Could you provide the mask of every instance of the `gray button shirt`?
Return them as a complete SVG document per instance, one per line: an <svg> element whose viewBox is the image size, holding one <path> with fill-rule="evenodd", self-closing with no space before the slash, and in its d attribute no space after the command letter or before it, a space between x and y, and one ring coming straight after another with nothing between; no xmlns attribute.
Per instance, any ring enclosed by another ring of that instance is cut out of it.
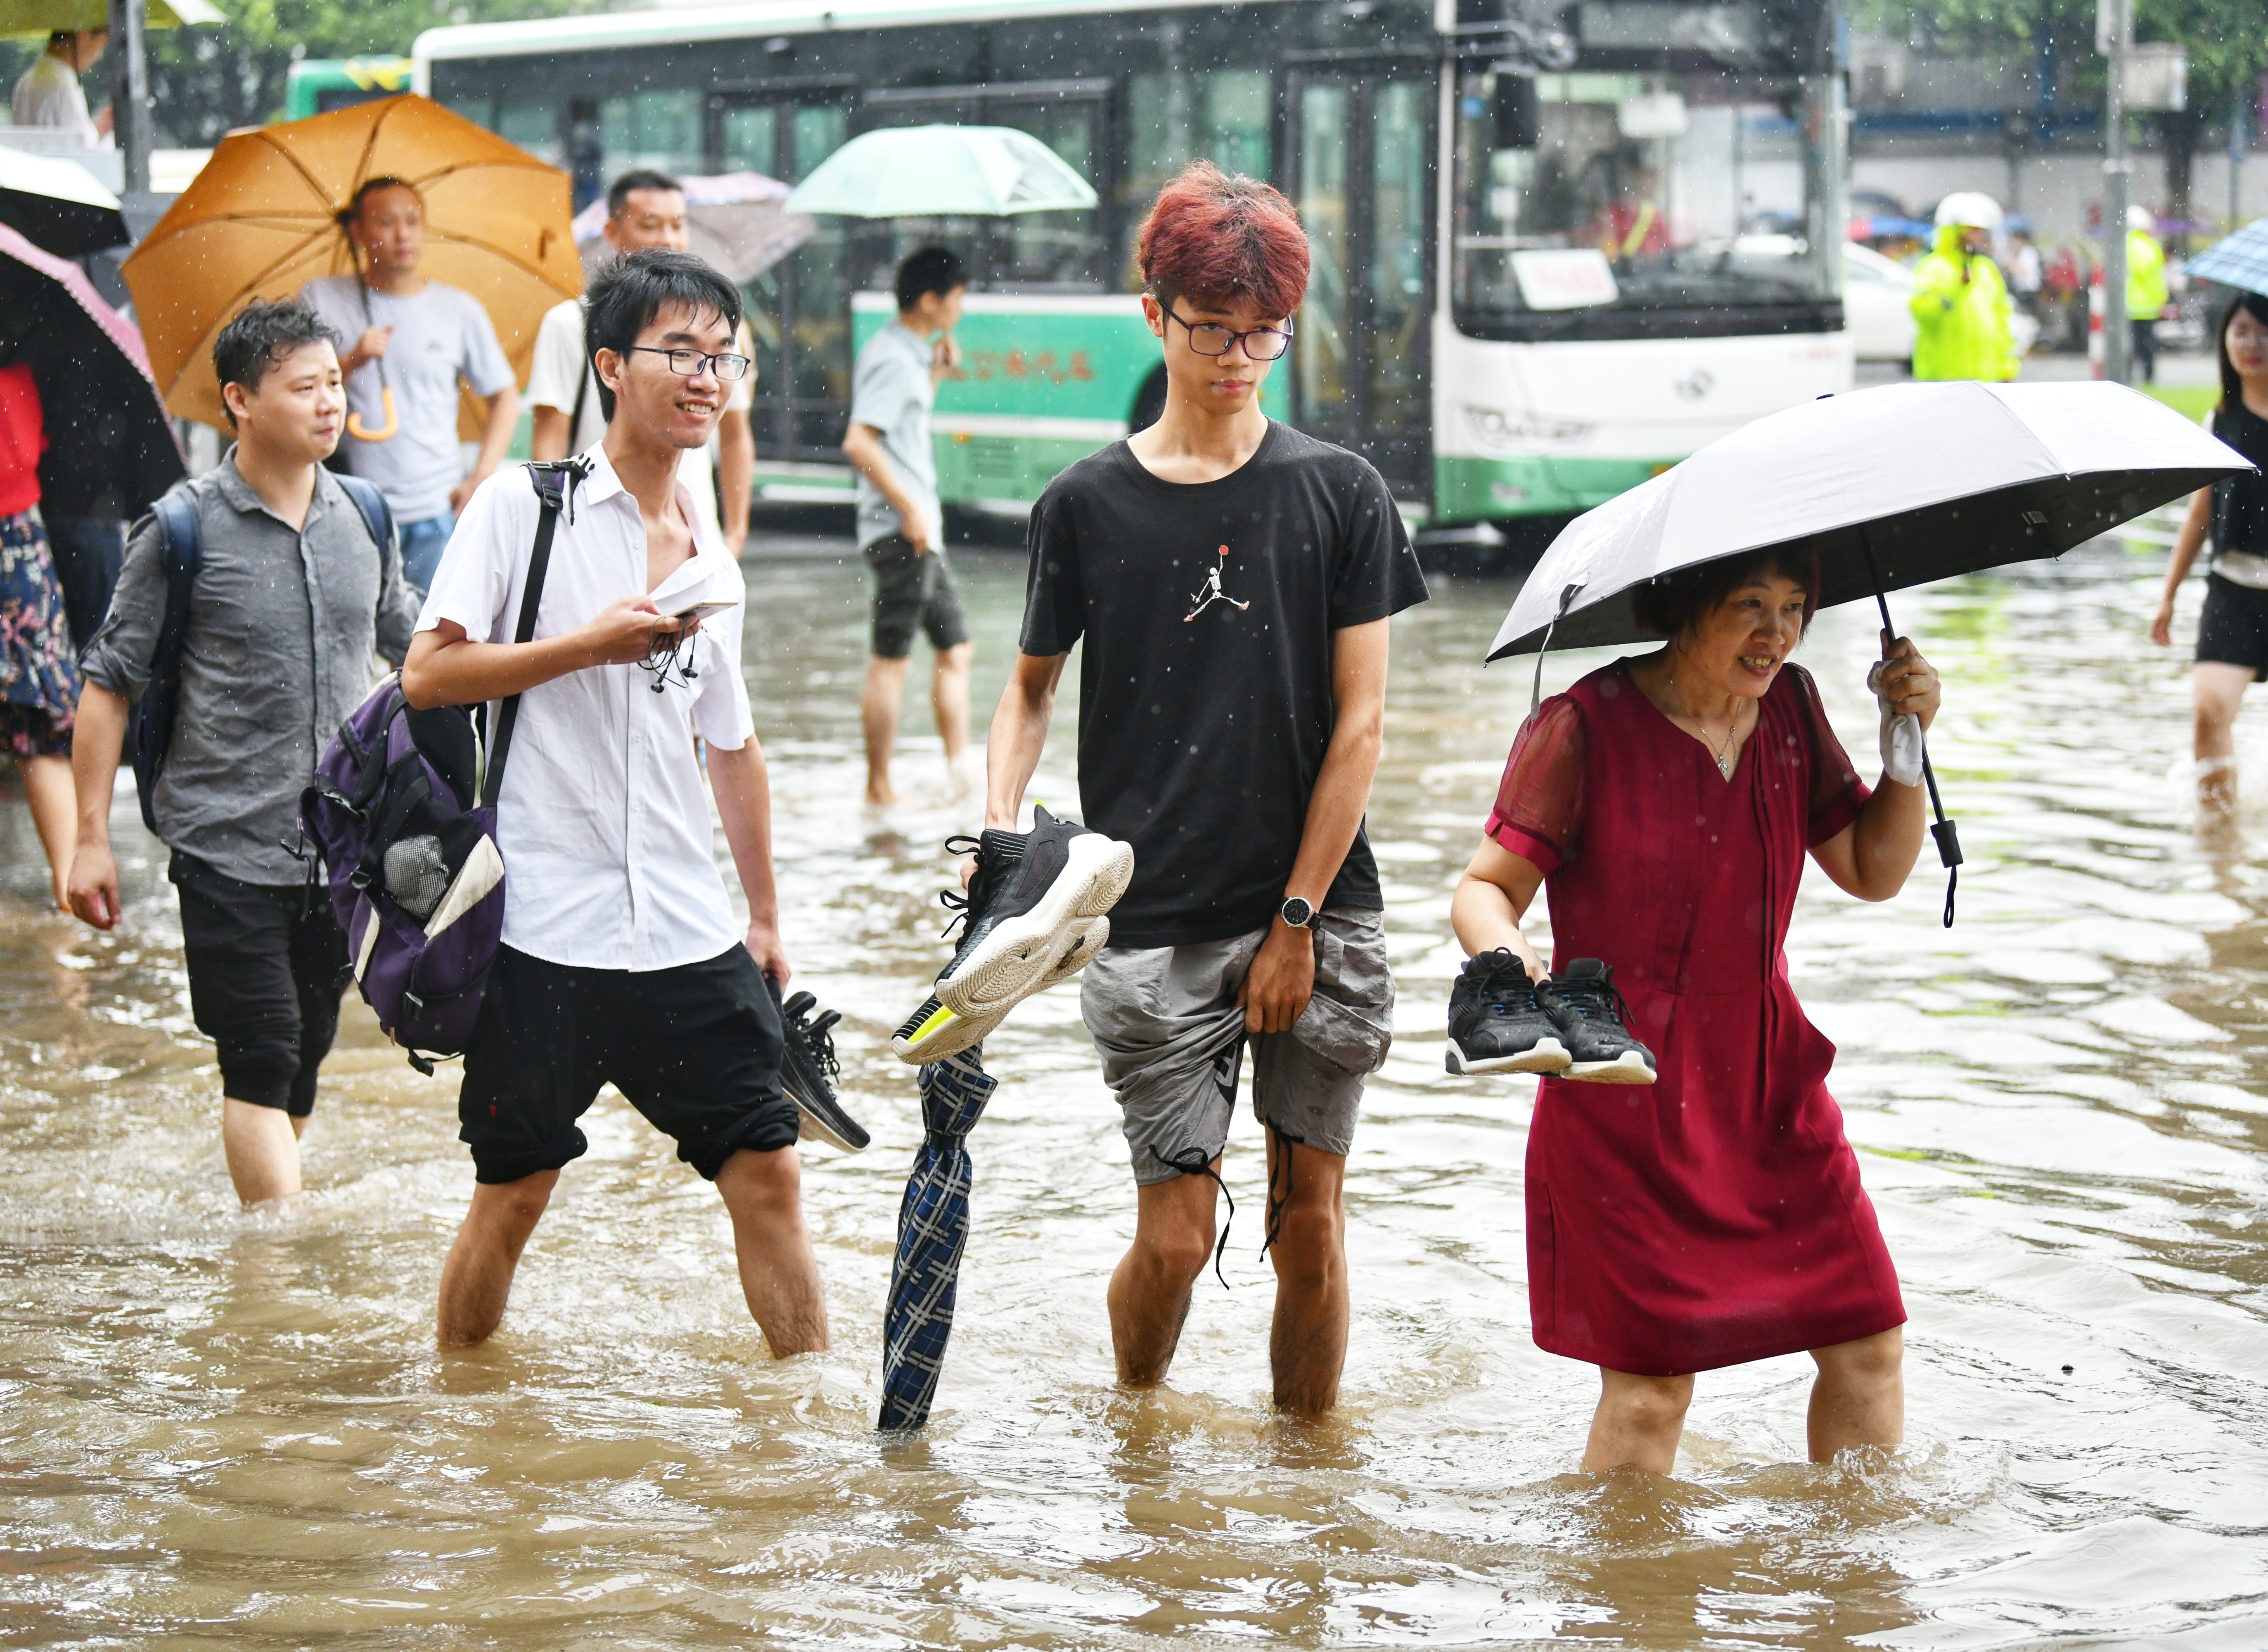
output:
<svg viewBox="0 0 2268 1652"><path fill-rule="evenodd" d="M928 516L926 527L934 542L940 526L936 463L931 418L935 392L932 374L932 346L895 319L868 341L857 358L850 421L878 430L884 450L904 490ZM905 527L880 490L861 471L857 477L857 538L860 549Z"/></svg>
<svg viewBox="0 0 2268 1652"><path fill-rule="evenodd" d="M233 446L214 469L181 483L198 510L203 561L192 590L174 734L153 804L161 838L244 882L277 887L301 882L305 870L283 845L297 837L298 804L323 747L372 688L374 653L399 663L412 637L417 604L401 578L398 546L373 547L360 512L328 471L320 471L303 528L296 531L267 507L236 468ZM154 516L136 524L107 616L80 662L85 680L136 700L152 675L166 599L163 558Z"/></svg>

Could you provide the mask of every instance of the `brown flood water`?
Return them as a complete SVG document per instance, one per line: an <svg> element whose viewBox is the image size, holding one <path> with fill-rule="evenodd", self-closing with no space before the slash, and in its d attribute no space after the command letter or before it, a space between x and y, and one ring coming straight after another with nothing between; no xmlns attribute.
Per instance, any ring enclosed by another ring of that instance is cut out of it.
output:
<svg viewBox="0 0 2268 1652"><path fill-rule="evenodd" d="M754 563L747 674L774 770L789 946L804 983L843 1010L844 1092L878 1139L857 1159L812 1152L805 1177L839 1346L775 1364L741 1308L721 1205L618 1098L600 1102L490 1346L443 1358L430 1341L437 1272L472 1183L453 1126L453 1071L420 1079L351 1007L307 1145L308 1194L293 1212L239 1213L221 1166L211 1051L189 1028L176 914L155 847L121 805L130 918L112 939L39 912L44 874L19 802L0 817L0 1644L22 1647L672 1648L749 1644L1138 1648L1192 1634L1307 1646L2256 1647L2268 1642L2268 815L2202 841L2186 804L2186 672L2140 635L2158 556L2105 543L2047 565L1908 595L1899 611L1949 680L1934 751L1971 857L1958 928L1939 928L1940 874L1872 909L1808 879L1793 936L1796 986L1841 1051L1834 1078L1909 1301L1911 1444L1890 1467L1803 1464L1800 1358L1704 1377L1675 1479L1574 1475L1594 1379L1528 1339L1521 1175L1530 1086L1444 1076L1442 1014L1456 955L1446 909L1528 693L1524 667L1476 667L1513 587L1458 581L1396 623L1388 749L1372 815L1402 996L1400 1044L1371 1091L1349 1178L1354 1322L1344 1408L1321 1427L1270 1414L1259 1132L1241 1117L1226 1168L1240 1205L1226 1290L1201 1287L1169 1392L1115 1390L1101 1294L1132 1219L1123 1145L1068 990L1033 1001L990 1044L1004 1085L976 1136L975 1229L937 1420L923 1438L887 1443L871 1432L895 1207L918 1130L911 1080L885 1042L939 962L941 839L975 815L941 801L936 747L913 739L903 778L929 798L880 822L858 813L856 697L864 651L860 575L833 559ZM1867 613L1827 615L1803 651L1854 753L1873 751ZM1020 560L964 557L988 706L1013 645ZM1070 692L1036 791L1073 801ZM2245 740L2252 792L2268 798L2268 743ZM1547 686L1597 662L1554 657Z"/></svg>

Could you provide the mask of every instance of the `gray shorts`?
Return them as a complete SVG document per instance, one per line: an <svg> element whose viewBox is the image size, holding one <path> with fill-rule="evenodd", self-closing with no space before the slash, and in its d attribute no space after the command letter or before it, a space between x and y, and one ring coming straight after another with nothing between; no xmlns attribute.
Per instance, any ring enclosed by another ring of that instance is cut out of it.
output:
<svg viewBox="0 0 2268 1652"><path fill-rule="evenodd" d="M873 603L872 653L891 660L909 657L917 629L925 633L933 649L941 652L969 640L954 573L942 547L937 545L917 557L909 541L894 533L865 546L863 555L876 576Z"/></svg>
<svg viewBox="0 0 2268 1652"><path fill-rule="evenodd" d="M1081 1000L1084 1021L1102 1058L1105 1079L1118 1097L1138 1185L1163 1183L1220 1154L1227 1139L1247 1035L1237 996L1267 930L1233 939L1174 948L1107 948L1084 971ZM1255 1114L1270 1129L1314 1150L1345 1155L1350 1150L1366 1076L1381 1066L1390 1043L1395 987L1386 958L1381 911L1333 908L1321 913L1314 935L1315 977L1313 997L1292 1032L1252 1036Z"/></svg>

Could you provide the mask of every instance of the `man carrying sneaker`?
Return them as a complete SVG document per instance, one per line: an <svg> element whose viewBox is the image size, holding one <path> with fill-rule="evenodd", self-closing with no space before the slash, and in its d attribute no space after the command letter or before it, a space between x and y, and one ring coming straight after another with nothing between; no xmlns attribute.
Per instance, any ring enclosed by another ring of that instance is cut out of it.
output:
<svg viewBox="0 0 2268 1652"><path fill-rule="evenodd" d="M499 1324L519 1258L565 1166L586 1149L578 1121L608 1082L679 1144L679 1156L716 1185L732 1218L740 1282L749 1308L777 1357L829 1346L821 1284L800 1207L798 1100L828 1106L827 1021L806 1024L808 995L777 1004L789 970L778 929L766 768L739 667L739 580L718 535L695 511L678 462L707 441L747 359L733 352L741 299L732 282L688 254L656 249L629 255L600 275L586 297L586 335L608 430L571 476L529 642L512 641L541 509L528 473L515 466L481 486L440 562L401 678L413 707L520 698L496 829L507 870L502 940L466 1059L459 1115L477 1175L473 1200L442 1273L437 1334L444 1346L482 1342ZM711 794L749 909L745 926L733 915L714 858ZM664 617L703 602L718 603L705 625ZM707 742L705 786L694 736Z"/></svg>
<svg viewBox="0 0 2268 1652"><path fill-rule="evenodd" d="M1120 1381L1137 1386L1163 1382L1216 1234L1218 1172L1248 1042L1271 1181L1267 1238L1278 1283L1270 1351L1277 1404L1311 1415L1335 1404L1349 1326L1342 1181L1365 1078L1384 1060L1393 1005L1377 874L1361 825L1381 746L1389 616L1426 594L1392 497L1366 461L1272 422L1259 409L1260 386L1289 343L1308 271L1308 245L1291 205L1268 186L1198 163L1166 187L1140 236L1145 316L1161 343L1169 394L1159 423L1068 468L1046 491L1032 515L1027 601L1019 658L990 727L986 830L970 889L975 922L998 876L990 862L1011 844L1071 647L1084 638L1079 741L1081 800L1095 833L1131 846L1131 881L1108 913L1109 943L1086 969L1082 1011L1122 1108L1138 1192L1136 1239L1110 1280L1108 1304ZM1054 897L1068 914L1049 943L1064 943L1085 888ZM1060 852L1067 868L1086 837L1074 835Z"/></svg>

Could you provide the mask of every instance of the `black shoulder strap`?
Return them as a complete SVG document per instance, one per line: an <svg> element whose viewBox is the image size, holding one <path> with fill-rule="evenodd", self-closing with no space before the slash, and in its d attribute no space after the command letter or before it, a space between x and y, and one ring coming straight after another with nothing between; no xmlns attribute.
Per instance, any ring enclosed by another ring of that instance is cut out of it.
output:
<svg viewBox="0 0 2268 1652"><path fill-rule="evenodd" d="M561 461L528 463L526 467L540 502L540 516L513 641L523 645L532 640L558 520L571 497L573 484L587 475L592 466L586 458L574 457ZM516 693L503 703L482 785L482 806L496 807L521 697Z"/></svg>
<svg viewBox="0 0 2268 1652"><path fill-rule="evenodd" d="M372 538L382 555L393 539L393 524L389 508L381 490L367 479L337 472L335 478L360 513Z"/></svg>

